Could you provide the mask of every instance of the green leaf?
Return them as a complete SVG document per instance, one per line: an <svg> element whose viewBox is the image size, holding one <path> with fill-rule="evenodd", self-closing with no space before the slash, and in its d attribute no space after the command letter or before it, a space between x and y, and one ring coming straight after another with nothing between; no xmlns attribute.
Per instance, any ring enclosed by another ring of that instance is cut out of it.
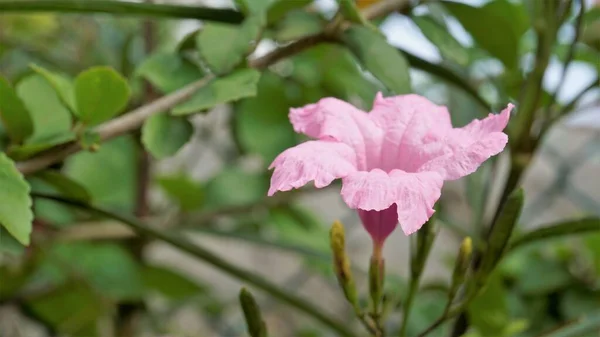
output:
<svg viewBox="0 0 600 337"><path fill-rule="evenodd" d="M343 39L364 67L385 85L393 94L404 94L412 92L411 87L408 62L397 50L388 44L384 37L368 28L359 26L354 26L344 32Z"/></svg>
<svg viewBox="0 0 600 337"><path fill-rule="evenodd" d="M236 167L232 167L224 170L206 184L206 208L216 208L226 206L238 206L250 204L259 200L265 197L268 189L268 180L267 176L248 173Z"/></svg>
<svg viewBox="0 0 600 337"><path fill-rule="evenodd" d="M176 175L178 176L162 177L158 178L157 181L160 187L165 191L168 196L177 202L183 211L191 211L200 208L204 202L204 189L198 182L191 180L188 176L182 175Z"/></svg>
<svg viewBox="0 0 600 337"><path fill-rule="evenodd" d="M57 273L64 272L68 275L74 272L85 279L90 285L102 295L115 300L133 300L141 298L143 291L143 282L140 269L131 255L123 248L115 244L68 243L55 245L48 254L47 259L50 268L57 268Z"/></svg>
<svg viewBox="0 0 600 337"><path fill-rule="evenodd" d="M300 9L310 4L314 0L296 0L292 1L286 0L279 0L270 6L267 12L267 20L268 24L272 24L281 20L290 12L296 9ZM300 12L306 12L304 11L297 11Z"/></svg>
<svg viewBox="0 0 600 337"><path fill-rule="evenodd" d="M195 129L188 119L184 118L173 117L163 113L159 113L147 119L142 128L142 142L147 150L157 159L161 159L169 157L177 153L191 138Z"/></svg>
<svg viewBox="0 0 600 337"><path fill-rule="evenodd" d="M16 168L14 162L8 158L5 154L0 152L0 224L16 239L23 245L29 245L32 228L33 214L31 208L32 202L29 195L30 187L21 174Z"/></svg>
<svg viewBox="0 0 600 337"><path fill-rule="evenodd" d="M590 217L588 218L578 219L540 226L540 228L515 238L511 243L511 250L527 244L549 239L557 238L597 231L600 232L600 218L594 217Z"/></svg>
<svg viewBox="0 0 600 337"><path fill-rule="evenodd" d="M287 117L288 111L291 105L287 97L285 81L271 73L265 73L258 85L258 92L256 97L242 101L236 108L233 121L237 139L243 150L261 155L266 163L270 163L280 152L296 144L297 137Z"/></svg>
<svg viewBox="0 0 600 337"><path fill-rule="evenodd" d="M493 56L498 58L509 68L514 68L518 66L518 48L520 39L527 25L527 20L524 12L522 8L505 0L495 0L482 7L475 7L461 3L446 1L442 2L449 11L471 35L475 41L477 45L489 52Z"/></svg>
<svg viewBox="0 0 600 337"><path fill-rule="evenodd" d="M29 269L27 265L14 266L9 264L4 264L0 266L0 280L3 280L0 283L0 301L11 297L18 292L21 288L25 286L27 281L30 276ZM0 226L0 235L5 235L5 234ZM0 245L0 254L5 249Z"/></svg>
<svg viewBox="0 0 600 337"><path fill-rule="evenodd" d="M75 80L75 94L77 105L76 111L80 120L88 126L96 125L110 119L124 110L131 94L127 81L123 77L110 67L98 66L89 69L79 74Z"/></svg>
<svg viewBox="0 0 600 337"><path fill-rule="evenodd" d="M9 233L7 231L4 227L0 226L0 258L4 252L9 255L18 256L23 254L26 248L16 239ZM0 297L1 297L3 286L1 281L0 284ZM2 276L0 276L0 279L2 279Z"/></svg>
<svg viewBox="0 0 600 337"><path fill-rule="evenodd" d="M172 270L163 267L146 265L142 270L142 275L146 289L156 291L173 300L184 300L207 292L206 288L187 278L181 274Z"/></svg>
<svg viewBox="0 0 600 337"><path fill-rule="evenodd" d="M93 153L87 152L81 152L66 159L64 172L87 189L96 203L103 206L124 211L132 211L134 206L136 181L136 147L132 139L128 136L121 136L103 144L99 151Z"/></svg>
<svg viewBox="0 0 600 337"><path fill-rule="evenodd" d="M264 16L250 16L240 25L233 25L218 23L207 23L200 33L197 36L197 44L201 56L211 69L216 73L222 75L230 72L244 61L245 57L254 49L257 42L263 26L266 22Z"/></svg>
<svg viewBox="0 0 600 337"><path fill-rule="evenodd" d="M323 30L325 22L318 14L301 11L292 11L282 20L277 22L275 28L274 37L277 42L289 42L307 36L319 33Z"/></svg>
<svg viewBox="0 0 600 337"><path fill-rule="evenodd" d="M598 309L598 303L600 303L600 292L596 292L590 291L584 288L580 288L572 287L561 294L560 307L560 311L563 317L569 320L584 317L585 315Z"/></svg>
<svg viewBox="0 0 600 337"><path fill-rule="evenodd" d="M24 104L10 84L4 77L0 76L0 118L4 125L5 130L14 143L21 143L33 133L33 122L27 109Z"/></svg>
<svg viewBox="0 0 600 337"><path fill-rule="evenodd" d="M503 256L511 236L519 218L524 202L524 193L521 187L511 193L503 205L499 216L492 226L491 231L487 239L487 248L481 262L478 280L483 282L485 279Z"/></svg>
<svg viewBox="0 0 600 337"><path fill-rule="evenodd" d="M338 4L340 11L348 21L356 23L363 25L365 25L369 22L362 16L358 7L354 0L335 0Z"/></svg>
<svg viewBox="0 0 600 337"><path fill-rule="evenodd" d="M502 283L502 278L496 272L489 280L485 288L468 306L468 313L469 321L482 335L491 337L496 336L502 336L499 334L508 324L510 319L506 299L506 291Z"/></svg>
<svg viewBox="0 0 600 337"><path fill-rule="evenodd" d="M144 78L150 82L153 86L164 93L169 93L178 89L203 77L203 72L195 65L189 61L183 58L179 55L171 52L157 52L145 59L143 63L136 69L136 75Z"/></svg>
<svg viewBox="0 0 600 337"><path fill-rule="evenodd" d="M244 13L248 15L265 13L269 7L270 7L274 0L234 0L238 8Z"/></svg>
<svg viewBox="0 0 600 337"><path fill-rule="evenodd" d="M220 78L214 80L206 86L202 88L188 101L175 107L172 111L172 115L185 115L209 109L217 105L235 101L243 98L255 96L257 92L257 87L261 74L257 70L251 69L242 69L224 77Z"/></svg>
<svg viewBox="0 0 600 337"><path fill-rule="evenodd" d="M76 107L75 102L75 96L73 84L71 79L65 76L53 73L39 66L35 65L31 65L32 70L33 70L44 78L53 87L61 101L70 111L75 111Z"/></svg>
<svg viewBox="0 0 600 337"><path fill-rule="evenodd" d="M469 54L466 48L457 41L447 29L428 16L417 16L412 18L414 22L429 41L431 41L439 50L443 58L450 60L462 66L466 66L469 62Z"/></svg>
<svg viewBox="0 0 600 337"><path fill-rule="evenodd" d="M40 296L28 300L26 303L27 308L38 317L61 333L76 336L95 336L97 331L96 323L99 317L108 312L102 299L88 287L81 284L76 283L74 284L67 284L49 292L45 292Z"/></svg>
<svg viewBox="0 0 600 337"><path fill-rule="evenodd" d="M47 143L54 139L62 137L66 138L67 134L71 134L72 121L70 113L60 100L54 89L41 75L33 74L22 79L18 84L16 89L19 96L23 101L30 112L34 127L34 131L30 138L27 140L27 144L42 144Z"/></svg>
<svg viewBox="0 0 600 337"><path fill-rule="evenodd" d="M71 199L87 202L91 201L91 196L87 190L82 185L63 174L57 171L51 170L45 170L34 175L53 187L62 194L62 195Z"/></svg>

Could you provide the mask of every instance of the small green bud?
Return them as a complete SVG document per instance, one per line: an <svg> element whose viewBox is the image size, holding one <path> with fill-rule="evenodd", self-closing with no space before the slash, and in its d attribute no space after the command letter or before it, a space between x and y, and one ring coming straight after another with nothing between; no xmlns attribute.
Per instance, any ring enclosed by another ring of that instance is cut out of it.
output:
<svg viewBox="0 0 600 337"><path fill-rule="evenodd" d="M466 276L467 270L469 267L472 254L472 240L470 237L466 237L461 244L455 266L454 270L453 275L452 285L456 287L463 283Z"/></svg>
<svg viewBox="0 0 600 337"><path fill-rule="evenodd" d="M245 318L247 324L248 332L251 337L267 337L267 332L266 325L262 318L259 308L254 298L250 292L246 289L242 288L240 292L239 297L241 305Z"/></svg>
<svg viewBox="0 0 600 337"><path fill-rule="evenodd" d="M352 306L357 310L358 308L358 301L356 288L351 271L350 265L350 261L345 251L345 234L343 226L338 220L332 226L330 232L330 243L333 254L334 270L340 286L343 290L345 297Z"/></svg>

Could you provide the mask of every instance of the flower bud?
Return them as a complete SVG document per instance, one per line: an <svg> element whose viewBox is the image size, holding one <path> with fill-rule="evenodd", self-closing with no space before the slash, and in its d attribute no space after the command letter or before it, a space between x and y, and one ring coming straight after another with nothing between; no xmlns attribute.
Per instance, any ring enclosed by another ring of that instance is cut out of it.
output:
<svg viewBox="0 0 600 337"><path fill-rule="evenodd" d="M334 270L340 286L343 290L345 297L353 306L356 310L358 307L357 293L350 267L350 262L345 250L345 235L343 225L338 220L332 226L330 232L330 244L332 249L333 255Z"/></svg>
<svg viewBox="0 0 600 337"><path fill-rule="evenodd" d="M255 300L250 292L244 288L240 292L239 297L242 308L248 328L248 332L251 337L267 337L267 330L258 306Z"/></svg>
<svg viewBox="0 0 600 337"><path fill-rule="evenodd" d="M466 237L461 244L456 262L454 269L452 281L452 287L457 287L461 285L464 281L470 262L472 254L472 240L470 237Z"/></svg>

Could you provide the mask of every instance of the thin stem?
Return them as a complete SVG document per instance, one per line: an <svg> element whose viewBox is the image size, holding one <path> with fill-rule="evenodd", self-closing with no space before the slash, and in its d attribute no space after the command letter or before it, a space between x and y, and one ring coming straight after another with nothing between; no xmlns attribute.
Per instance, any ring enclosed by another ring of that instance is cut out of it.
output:
<svg viewBox="0 0 600 337"><path fill-rule="evenodd" d="M43 12L82 13L94 14L101 13L115 15L155 17L205 20L222 22L235 24L239 23L243 20L243 16L240 12L228 9L222 9L192 6L131 2L108 0L31 0L27 1L15 0L0 1L0 13L20 12L18 13Z"/></svg>
<svg viewBox="0 0 600 337"><path fill-rule="evenodd" d="M133 218L116 214L110 211L75 200L64 198L59 196L37 193L32 193L33 197L51 200L85 210L121 222L140 234L146 236L165 242L199 259L208 263L224 272L248 283L264 291L297 309L314 318L338 333L342 336L351 337L357 337L348 327L341 323L332 319L320 309L300 297L293 295L281 288L258 275L234 265L226 261L217 255L201 247L182 237L170 234L163 231L154 229Z"/></svg>

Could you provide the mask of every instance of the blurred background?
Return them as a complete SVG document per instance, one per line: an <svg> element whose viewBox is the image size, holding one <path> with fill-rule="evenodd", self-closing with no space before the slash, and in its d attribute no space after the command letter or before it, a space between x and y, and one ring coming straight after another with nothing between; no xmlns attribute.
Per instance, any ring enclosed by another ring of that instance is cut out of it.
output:
<svg viewBox="0 0 600 337"><path fill-rule="evenodd" d="M348 247L359 289L365 292L371 243L356 214L341 201L338 186L266 198L270 175L266 168L277 154L302 140L292 129L287 118L288 109L310 103L326 96L340 97L368 110L377 91L384 90L382 84L364 70L350 52L339 45L323 44L279 63L261 77L257 97L221 106L190 118L194 135L171 157L147 162L151 177L146 210L135 201L142 173L135 136L123 136L102 144L99 152L74 154L60 166L63 172L87 188L96 203L119 212L140 214L162 228L178 231L231 262L255 272L314 303L341 320L355 325L350 307L344 301L331 269L327 230L335 219L346 225ZM245 327L237 298L240 287L247 285L160 242L146 242L136 251L132 234L118 225L45 200L36 200L34 235L45 244L26 250L0 242L0 337L74 336L223 337L245 336ZM562 82L557 98L558 106L574 105L548 132L521 181L526 193L526 205L519 224L519 232L583 216L600 216L600 92L598 85L600 21L590 19L577 44L578 52L563 76L566 50L576 36L575 24L580 2L573 1L573 9L560 30L542 85L547 96ZM512 71L495 55L491 55L465 24L470 18L460 17L434 1L424 1L405 13L394 13L377 22L390 44L408 54L413 91L449 108L455 126L461 126L489 111L464 90L413 60L424 60L460 76L497 112L517 99L522 74L532 67L536 42L525 1L459 1L477 7L507 2L513 12L495 16L501 25L487 28L488 37L518 55L518 65ZM199 21L70 14L0 14L0 72L15 84L28 80L31 62L71 76L93 65L109 65L124 75L134 90L131 108L149 99L143 83L149 43L152 55L178 50L185 55L185 38L202 27ZM476 326L472 336L535 336L555 326L600 309L600 234L588 234L525 247L509 255L501 266L493 292L467 312ZM445 184L438 213L441 228L430 257L408 328L409 337L415 335L439 316L458 246L465 235L476 237L491 216L509 170L509 157L505 152L468 177ZM337 9L335 0L316 0L306 9L294 10L270 28L251 58L258 57L309 32L318 32ZM335 336L323 327L259 291L255 292L272 336ZM409 239L397 230L385 244L387 287L404 292L408 273ZM129 302L136 313L132 334L112 319L127 310ZM162 1L234 9L228 0ZM512 46L501 36L511 29L520 31ZM43 181L31 179L35 191L51 190ZM598 12L598 1L585 1L588 10ZM451 324L430 335L446 337ZM57 234L57 241L43 240L47 233ZM160 87L151 89L152 98L162 95ZM39 86L37 96L49 95L47 89ZM45 123L60 123L56 117L48 115ZM390 324L397 324L401 315L395 313ZM598 337L599 332L580 337ZM503 326L513 330L499 333Z"/></svg>

